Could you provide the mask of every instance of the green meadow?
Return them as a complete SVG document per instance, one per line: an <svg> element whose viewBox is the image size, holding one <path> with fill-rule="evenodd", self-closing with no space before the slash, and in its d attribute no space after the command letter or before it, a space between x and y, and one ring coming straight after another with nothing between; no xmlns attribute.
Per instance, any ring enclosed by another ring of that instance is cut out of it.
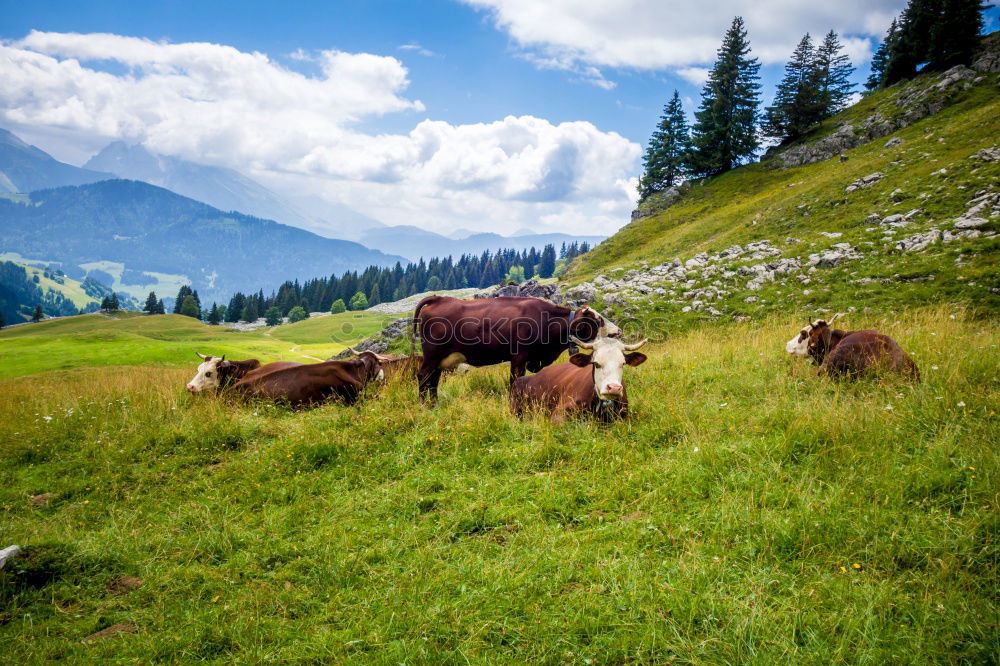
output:
<svg viewBox="0 0 1000 666"><path fill-rule="evenodd" d="M295 343L312 350L315 319L300 338L219 332L176 317L64 320L3 332L0 389L0 515L4 544L19 543L27 552L0 572L0 644L12 664L53 661L445 663L995 663L997 659L998 420L997 327L976 313L951 306L845 321L845 328L876 327L897 338L923 369L922 382L831 382L806 363L786 357L782 344L802 325L797 317L697 327L646 347L648 363L626 371L633 416L607 426L584 418L554 427L542 414L519 421L507 413L505 365L445 379L438 409L420 406L412 379L373 389L355 406L329 405L305 412L185 394L196 361L191 351L211 342L227 353L280 355ZM91 341L104 337L114 356L108 366Z"/></svg>
<svg viewBox="0 0 1000 666"><path fill-rule="evenodd" d="M55 319L0 330L0 377L10 377L48 371L100 366L133 366L186 367L197 361L195 352L219 356L225 354L230 358L258 358L263 361L284 360L308 361L323 360L378 331L393 320L392 316L366 312L347 312L249 332L240 332L221 326L212 326L181 315L147 315L122 311L111 315L95 314Z"/></svg>

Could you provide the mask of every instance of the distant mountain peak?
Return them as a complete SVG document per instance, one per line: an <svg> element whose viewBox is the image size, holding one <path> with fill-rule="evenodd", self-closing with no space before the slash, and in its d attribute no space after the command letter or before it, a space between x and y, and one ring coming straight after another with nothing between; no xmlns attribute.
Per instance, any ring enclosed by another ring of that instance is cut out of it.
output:
<svg viewBox="0 0 1000 666"><path fill-rule="evenodd" d="M27 143L8 130L0 128L0 192L17 193L26 193L38 190L69 185L80 185L113 178L112 174L69 165L55 159L40 149Z"/></svg>

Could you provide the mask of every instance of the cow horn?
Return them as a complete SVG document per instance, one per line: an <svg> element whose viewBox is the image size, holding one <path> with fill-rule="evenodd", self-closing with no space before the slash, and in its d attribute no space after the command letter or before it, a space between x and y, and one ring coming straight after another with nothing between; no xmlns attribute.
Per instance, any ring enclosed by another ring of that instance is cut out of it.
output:
<svg viewBox="0 0 1000 666"><path fill-rule="evenodd" d="M647 338L643 338L643 339L636 343L628 344L623 344L623 350L629 352L634 351L640 348L649 341Z"/></svg>
<svg viewBox="0 0 1000 666"><path fill-rule="evenodd" d="M844 314L845 313L837 313L829 320L828 324L831 324Z"/></svg>
<svg viewBox="0 0 1000 666"><path fill-rule="evenodd" d="M349 351L356 356L360 356L360 352L359 352L355 349L353 347L349 347L348 346L347 351Z"/></svg>
<svg viewBox="0 0 1000 666"><path fill-rule="evenodd" d="M225 361L225 354L223 354L220 359L220 361Z"/></svg>
<svg viewBox="0 0 1000 666"><path fill-rule="evenodd" d="M196 356L203 360L205 360L210 357L208 357L196 351Z"/></svg>
<svg viewBox="0 0 1000 666"><path fill-rule="evenodd" d="M593 349L593 344L587 343L572 335L570 335L569 340L579 347L583 349L587 349L589 350Z"/></svg>

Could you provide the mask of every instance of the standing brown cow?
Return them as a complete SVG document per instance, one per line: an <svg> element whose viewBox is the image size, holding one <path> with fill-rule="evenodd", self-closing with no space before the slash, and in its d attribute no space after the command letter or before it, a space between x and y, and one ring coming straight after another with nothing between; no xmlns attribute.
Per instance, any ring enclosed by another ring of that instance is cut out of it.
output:
<svg viewBox="0 0 1000 666"><path fill-rule="evenodd" d="M509 361L511 382L524 375L526 370L536 372L553 363L570 344L569 335L574 336L586 342L599 337L618 337L622 331L590 306L571 309L541 299L526 297L505 297L468 301L442 296L431 296L419 301L414 315L413 332L422 342L423 361L418 372L418 381L421 399L435 401L441 372L465 363L475 368Z"/></svg>
<svg viewBox="0 0 1000 666"><path fill-rule="evenodd" d="M592 350L590 355L578 353L571 356L568 363L549 366L534 375L521 377L512 384L510 396L511 410L514 414L521 414L534 406L548 412L553 423L562 422L569 413L592 413L604 421L626 416L628 411L628 398L623 382L624 365L638 366L648 359L645 355L635 351L646 343L646 339L634 344L625 344L619 339L599 338L590 343L574 340L580 348Z"/></svg>
<svg viewBox="0 0 1000 666"><path fill-rule="evenodd" d="M285 403L295 408L316 405L331 399L339 400L347 404L353 404L370 381L381 380L384 376L380 362L376 354L365 351L356 359L304 364L263 374L251 374L233 385L231 392L248 397L262 398Z"/></svg>
<svg viewBox="0 0 1000 666"><path fill-rule="evenodd" d="M916 364L893 338L872 330L844 331L832 329L826 321L821 319L811 324L807 342L807 354L816 364L821 366L820 372L833 377L846 377L854 379L866 374L881 371L895 372L919 381L920 373Z"/></svg>

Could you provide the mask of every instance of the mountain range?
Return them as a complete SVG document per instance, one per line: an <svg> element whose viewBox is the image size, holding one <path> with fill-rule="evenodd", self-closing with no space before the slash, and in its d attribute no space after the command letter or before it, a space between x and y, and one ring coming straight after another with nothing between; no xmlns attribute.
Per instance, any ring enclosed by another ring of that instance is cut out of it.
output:
<svg viewBox="0 0 1000 666"><path fill-rule="evenodd" d="M468 235L458 238L445 236L409 225L398 225L365 229L360 235L359 241L368 247L378 247L384 251L402 255L415 262L422 257L426 259L451 255L456 258L463 254L479 254L488 250L492 252L500 248L523 250L535 247L541 250L546 244L553 244L558 250L563 243L586 242L595 245L603 240L603 236L574 235L559 233L504 236L494 233L477 233L465 231Z"/></svg>
<svg viewBox="0 0 1000 666"><path fill-rule="evenodd" d="M39 264L57 261L68 275L82 278L90 273L116 290L140 297L151 287L167 297L187 280L210 296L225 297L225 289L253 290L274 288L282 279L306 278L379 265L510 248L521 250L578 241L596 245L604 237L563 234L534 234L523 228L510 237L461 229L446 236L408 225L388 226L346 206L306 197L294 203L235 170L156 154L141 146L112 141L81 168L61 162L0 128L0 195L8 195L0 207L0 258ZM172 240L180 233L218 248L218 255ZM239 239L235 255L226 243ZM113 182L100 188L85 186ZM272 275L261 267L274 268Z"/></svg>
<svg viewBox="0 0 1000 666"><path fill-rule="evenodd" d="M114 178L112 174L89 169L84 169L60 162L36 147L28 144L7 130L0 128L0 193L25 193L41 189L72 185L79 185Z"/></svg>
<svg viewBox="0 0 1000 666"><path fill-rule="evenodd" d="M181 284L190 284L207 300L226 300L233 292L275 288L284 279L303 279L361 269L371 265L387 266L406 259L373 250L353 242L320 237L308 231L235 212L226 212L145 182L122 180L106 180L85 185L62 187L0 198L0 250L15 251L32 263L55 264L72 278L92 277L120 291L142 298L151 288L163 296L172 296Z"/></svg>

